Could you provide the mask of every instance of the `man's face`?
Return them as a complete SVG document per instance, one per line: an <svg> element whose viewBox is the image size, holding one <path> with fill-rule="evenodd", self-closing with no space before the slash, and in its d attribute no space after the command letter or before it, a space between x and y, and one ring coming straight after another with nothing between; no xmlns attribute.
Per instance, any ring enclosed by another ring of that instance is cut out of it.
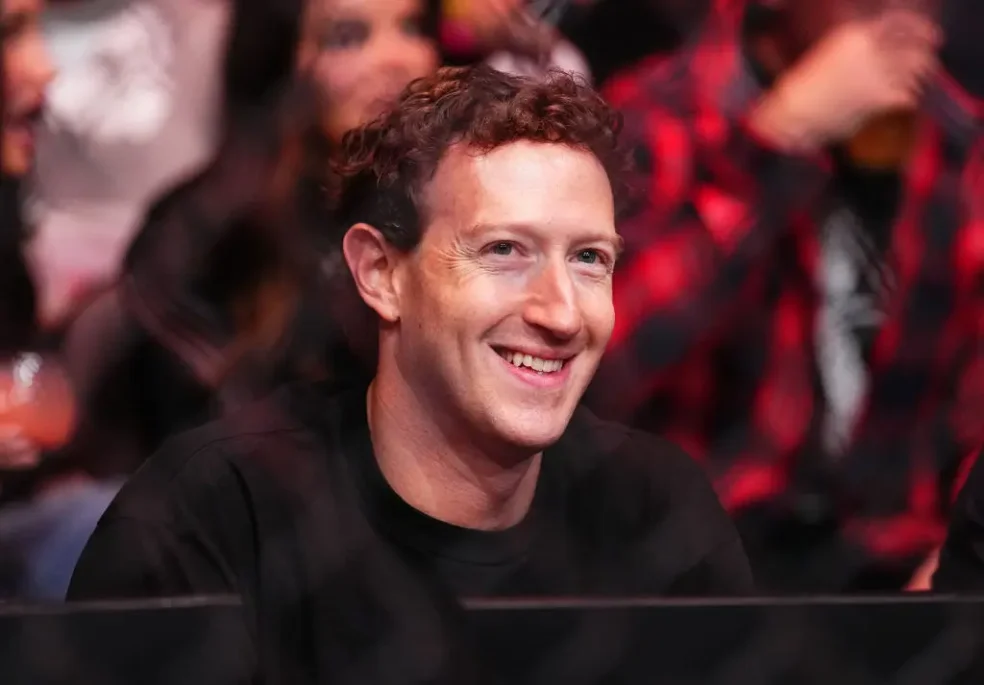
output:
<svg viewBox="0 0 984 685"><path fill-rule="evenodd" d="M422 403L457 431L504 446L540 450L559 439L598 364L613 328L612 271L618 248L612 191L605 171L594 155L562 145L516 142L482 155L455 147L445 157L424 193L427 222L419 248L400 258L394 274L399 294L399 324L394 330L397 364Z"/></svg>

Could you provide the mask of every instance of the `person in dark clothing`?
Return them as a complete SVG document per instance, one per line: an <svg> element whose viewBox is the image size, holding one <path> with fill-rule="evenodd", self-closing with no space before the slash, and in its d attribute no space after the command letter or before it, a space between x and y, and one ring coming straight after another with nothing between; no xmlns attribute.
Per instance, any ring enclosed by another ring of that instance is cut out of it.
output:
<svg viewBox="0 0 984 685"><path fill-rule="evenodd" d="M978 449L968 462L971 466L959 491L953 509L945 542L940 551L935 571L932 575L931 589L938 592L957 593L979 593L984 591L984 460L980 459L984 450Z"/></svg>
<svg viewBox="0 0 984 685"><path fill-rule="evenodd" d="M639 61L654 55L668 55L687 41L708 11L712 0L592 0L588 2L570 2L559 24L559 29L582 51L590 66L595 83L603 86L609 78Z"/></svg>
<svg viewBox="0 0 984 685"><path fill-rule="evenodd" d="M670 60L657 57L611 80L605 95L623 114L643 196L618 227L626 241L625 260L615 279L616 331L588 396L591 409L675 440L707 465L724 504L739 523L760 584L775 592L897 591L943 539L950 486L961 461L982 436L961 417L980 414L982 263L968 247L980 240L982 105L968 89L949 49L948 0L941 17L918 9L933 4L802 0L718 0L695 40Z"/></svg>
<svg viewBox="0 0 984 685"><path fill-rule="evenodd" d="M955 501L952 509L945 544L938 554L930 556L909 588L913 590L934 589L945 592L977 592L984 588L984 538L981 534L984 518L981 514L984 509L984 468L979 465L982 451L978 447L963 463L957 473L952 491ZM945 37L940 59L950 74L977 102L984 102L984 48L977 27L984 25L984 6L972 0L944 0L941 10L941 24ZM964 402L961 408L961 418L954 422L958 430L972 436L977 434L981 423L979 407L972 402ZM978 150L978 170L984 162L984 151ZM965 488L973 472L975 484Z"/></svg>
<svg viewBox="0 0 984 685"><path fill-rule="evenodd" d="M40 30L40 14L43 4L38 0L3 0L0 18L0 53L2 57L2 119L0 123L0 230L0 353L6 357L33 342L36 334L35 307L35 291L23 255L24 229L21 219L20 182L33 166L34 152L34 129L43 111L47 86L54 76L54 68L44 48Z"/></svg>
<svg viewBox="0 0 984 685"><path fill-rule="evenodd" d="M576 406L597 365L612 327L611 276L620 243L614 228L618 119L597 95L567 76L538 84L482 67L445 70L413 84L392 112L345 137L340 155L338 212L348 227L341 246L355 289L377 318L379 359L372 384L294 386L238 414L174 440L129 481L96 530L75 571L69 598L81 599L231 592L244 596L265 682L367 682L392 667L410 682L443 669L448 625L443 610L462 597L582 595L716 595L748 592L752 584L741 544L699 467L682 452L659 439L598 420Z"/></svg>
<svg viewBox="0 0 984 685"><path fill-rule="evenodd" d="M0 173L0 365L0 392L4 399L0 427L0 599L55 599L64 597L70 572L99 516L116 490L78 478L65 477L51 481L35 497L20 499L22 473L44 462L46 451L63 443L72 432L74 408L72 393L44 348L36 313L36 290L23 253L25 231L21 213L20 181L33 168L35 129L44 107L46 90L55 73L40 31L43 3L38 0L2 0L0 19L0 53L2 57L2 101L0 127L2 146L2 169ZM27 390L28 401L17 402L17 393Z"/></svg>

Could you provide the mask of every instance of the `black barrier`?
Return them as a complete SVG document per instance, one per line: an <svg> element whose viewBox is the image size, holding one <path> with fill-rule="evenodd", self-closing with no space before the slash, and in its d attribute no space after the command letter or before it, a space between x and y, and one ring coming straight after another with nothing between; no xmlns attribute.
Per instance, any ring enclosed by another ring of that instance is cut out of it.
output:
<svg viewBox="0 0 984 685"><path fill-rule="evenodd" d="M251 648L239 600L234 598L190 598L184 599L131 602L105 602L42 606L0 605L0 684L9 685L247 685L254 671Z"/></svg>
<svg viewBox="0 0 984 685"><path fill-rule="evenodd" d="M476 682L521 685L984 685L984 598L914 597L905 599L864 599L756 600L721 602L637 600L611 601L487 601L466 603L471 650L479 665L462 685ZM114 602L38 607L0 607L0 684L13 685L246 685L255 671L254 651L236 599L199 598L148 602ZM433 644L410 645L411 649L432 650Z"/></svg>
<svg viewBox="0 0 984 685"><path fill-rule="evenodd" d="M903 599L849 599L755 600L714 603L690 601L488 601L468 603L469 618L478 654L493 682L514 685L868 685L984 685L984 598L914 597Z"/></svg>

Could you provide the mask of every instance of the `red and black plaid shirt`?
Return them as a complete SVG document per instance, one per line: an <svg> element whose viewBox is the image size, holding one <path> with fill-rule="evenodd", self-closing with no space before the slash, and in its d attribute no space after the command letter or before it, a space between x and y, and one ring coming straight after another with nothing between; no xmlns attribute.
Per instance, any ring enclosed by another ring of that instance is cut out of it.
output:
<svg viewBox="0 0 984 685"><path fill-rule="evenodd" d="M814 350L819 244L816 208L831 176L828 160L787 157L755 138L744 125L743 116L763 91L742 51L743 0L720 0L699 40L674 57L647 63L610 83L606 96L625 116L624 138L634 152L642 198L619 228L627 247L614 280L617 327L587 401L602 413L667 435L707 463L725 505L732 511L779 498L815 466L833 486L835 506L850 535L878 557L900 557L930 549L942 541L948 487L978 434L984 395L984 109L944 76L929 90L887 255L899 282L874 345L868 398L849 449L835 461L821 454L819 432L824 407Z"/></svg>

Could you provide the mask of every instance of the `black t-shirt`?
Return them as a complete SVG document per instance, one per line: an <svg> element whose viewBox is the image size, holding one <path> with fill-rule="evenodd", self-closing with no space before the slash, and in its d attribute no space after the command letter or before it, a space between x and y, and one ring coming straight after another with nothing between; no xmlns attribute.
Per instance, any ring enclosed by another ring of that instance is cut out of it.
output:
<svg viewBox="0 0 984 685"><path fill-rule="evenodd" d="M676 448L649 435L603 422L579 408L559 443L546 450L531 510L520 524L498 533L465 529L434 520L409 506L388 486L374 458L366 415L364 386L338 393L323 385L283 391L270 400L173 440L134 475L101 521L75 570L69 599L125 598L216 593L241 593L253 631L264 682L436 682L451 669L445 657L460 650L422 649L421 645L448 645L458 629L453 621L458 598L503 596L612 595L728 595L750 591L750 572L736 532L698 465ZM394 680L379 671L401 663Z"/></svg>

